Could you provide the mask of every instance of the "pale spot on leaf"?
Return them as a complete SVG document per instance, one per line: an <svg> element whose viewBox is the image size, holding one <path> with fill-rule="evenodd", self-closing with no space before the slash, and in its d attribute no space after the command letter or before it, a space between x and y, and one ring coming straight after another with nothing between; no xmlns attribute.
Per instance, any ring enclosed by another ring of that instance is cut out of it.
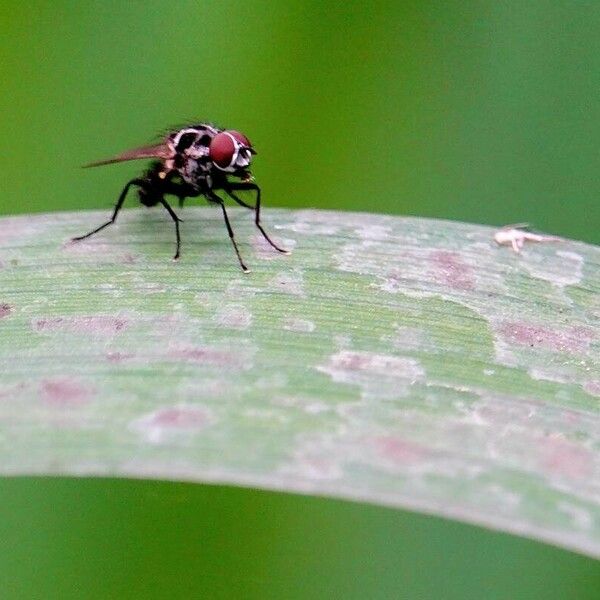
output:
<svg viewBox="0 0 600 600"><path fill-rule="evenodd" d="M183 404L164 407L143 416L133 421L130 425L131 430L143 436L148 442L157 444L179 438L185 435L195 434L201 431L214 421L213 417L206 407Z"/></svg>

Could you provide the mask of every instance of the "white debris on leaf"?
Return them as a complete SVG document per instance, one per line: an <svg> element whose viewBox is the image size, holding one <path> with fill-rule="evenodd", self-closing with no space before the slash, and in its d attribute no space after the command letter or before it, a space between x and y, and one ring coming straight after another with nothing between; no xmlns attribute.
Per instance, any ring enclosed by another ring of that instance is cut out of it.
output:
<svg viewBox="0 0 600 600"><path fill-rule="evenodd" d="M523 247L526 241L535 242L557 242L562 241L562 238L538 234L526 230L527 224L506 225L494 234L494 241L499 245L511 245L513 250L518 253Z"/></svg>

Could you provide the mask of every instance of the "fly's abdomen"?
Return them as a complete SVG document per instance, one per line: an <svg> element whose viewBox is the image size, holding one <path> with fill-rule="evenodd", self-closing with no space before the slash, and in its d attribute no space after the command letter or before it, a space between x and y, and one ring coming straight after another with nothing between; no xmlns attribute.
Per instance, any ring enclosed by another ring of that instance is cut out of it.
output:
<svg viewBox="0 0 600 600"><path fill-rule="evenodd" d="M139 201L144 205L148 207L154 206L160 202L161 196L160 192L155 189L151 187L140 187L138 191Z"/></svg>

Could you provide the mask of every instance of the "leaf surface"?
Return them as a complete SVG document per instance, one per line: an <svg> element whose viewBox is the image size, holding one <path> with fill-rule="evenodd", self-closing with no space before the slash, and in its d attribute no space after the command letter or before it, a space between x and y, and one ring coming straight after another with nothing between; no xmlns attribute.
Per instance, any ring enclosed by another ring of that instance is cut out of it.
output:
<svg viewBox="0 0 600 600"><path fill-rule="evenodd" d="M100 224L109 216L99 212L60 213L0 219L0 471L4 475L57 474L136 477L224 483L361 500L443 515L531 537L600 557L600 248L570 241L527 245L519 255L495 245L491 228L452 222L353 213L265 210L264 225L293 254L285 257L272 250L253 227L250 212L231 210L241 252L253 273L244 275L239 268L218 209L182 209L182 259L173 263L174 228L166 213L138 209L122 211L118 224L76 245L67 240Z"/></svg>

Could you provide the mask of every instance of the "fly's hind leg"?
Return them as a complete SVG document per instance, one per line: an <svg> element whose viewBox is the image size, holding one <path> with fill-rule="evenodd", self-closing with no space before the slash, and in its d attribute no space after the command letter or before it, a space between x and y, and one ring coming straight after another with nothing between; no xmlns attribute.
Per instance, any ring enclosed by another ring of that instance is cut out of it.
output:
<svg viewBox="0 0 600 600"><path fill-rule="evenodd" d="M165 208L173 220L175 224L176 234L176 252L172 260L177 260L180 256L180 234L179 223L181 220L176 214L168 203L164 198L160 198L160 202Z"/></svg>
<svg viewBox="0 0 600 600"><path fill-rule="evenodd" d="M87 238L99 232L115 222L118 214L124 203L125 199L130 187L133 185L142 186L146 183L144 179L135 178L128 182L123 189L117 201L110 219L103 224L89 232L81 236L73 237L71 241L76 242Z"/></svg>
<svg viewBox="0 0 600 600"><path fill-rule="evenodd" d="M201 194L196 188L194 188L184 183L169 180L165 180L162 185L161 190L162 194L169 194L177 197L179 208L183 207L184 201L187 197L195 197ZM179 218L167 201L162 197L159 201L165 208L175 223L176 233L176 252L173 258L176 261L180 256L180 234L179 223L184 221L180 218Z"/></svg>

